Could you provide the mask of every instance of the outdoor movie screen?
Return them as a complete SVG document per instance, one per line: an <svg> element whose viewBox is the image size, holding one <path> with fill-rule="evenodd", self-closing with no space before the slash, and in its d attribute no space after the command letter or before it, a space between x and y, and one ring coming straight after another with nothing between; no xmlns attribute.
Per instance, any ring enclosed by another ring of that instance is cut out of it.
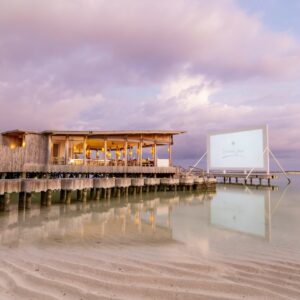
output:
<svg viewBox="0 0 300 300"><path fill-rule="evenodd" d="M254 169L264 171L268 170L268 151L264 151L268 146L267 126L263 126L263 127L247 130L231 132L216 133L208 135L208 168L211 170L244 170L242 171Z"/></svg>

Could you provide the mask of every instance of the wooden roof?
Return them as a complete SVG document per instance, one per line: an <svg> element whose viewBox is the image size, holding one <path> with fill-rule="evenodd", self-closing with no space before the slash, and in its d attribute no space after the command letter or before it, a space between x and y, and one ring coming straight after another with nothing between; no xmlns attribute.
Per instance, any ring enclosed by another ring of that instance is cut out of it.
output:
<svg viewBox="0 0 300 300"><path fill-rule="evenodd" d="M56 135L83 135L87 136L92 135L105 135L109 136L116 135L156 135L154 134L161 135L176 135L186 133L186 131L176 130L125 130L115 131L117 130L111 131L100 131L96 130L82 131L59 130L48 130L40 132L28 130L18 129L14 129L16 130L13 130L2 132L3 135L16 134L44 134L49 135L47 134Z"/></svg>
<svg viewBox="0 0 300 300"><path fill-rule="evenodd" d="M117 136L123 135L125 136L134 135L176 135L185 133L185 131L171 130L132 130L110 131L96 131L98 130L92 131L64 131L49 130L41 132L42 134L59 135L72 135L77 136L75 135L93 136L95 135L108 136L118 135Z"/></svg>

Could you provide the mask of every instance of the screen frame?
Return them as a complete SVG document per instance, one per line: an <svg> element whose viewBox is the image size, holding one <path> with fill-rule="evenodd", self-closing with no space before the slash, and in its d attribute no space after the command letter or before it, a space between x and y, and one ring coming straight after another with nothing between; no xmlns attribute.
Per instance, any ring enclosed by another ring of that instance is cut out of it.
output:
<svg viewBox="0 0 300 300"><path fill-rule="evenodd" d="M262 172L267 172L269 175L269 144L268 129L268 125L264 125L260 126L244 128L237 130L227 130L211 132L207 135L207 171L209 174L210 170L215 171L224 171L222 172L231 171L242 171L246 172L247 171L256 170ZM256 130L262 130L263 134L263 144L264 154L263 152L264 157L263 162L264 166L261 168L255 168L233 167L229 167L231 168L225 167L212 167L211 160L211 154L210 152L211 148L210 143L212 135L213 136L225 134L231 134L245 132L250 131L254 131Z"/></svg>

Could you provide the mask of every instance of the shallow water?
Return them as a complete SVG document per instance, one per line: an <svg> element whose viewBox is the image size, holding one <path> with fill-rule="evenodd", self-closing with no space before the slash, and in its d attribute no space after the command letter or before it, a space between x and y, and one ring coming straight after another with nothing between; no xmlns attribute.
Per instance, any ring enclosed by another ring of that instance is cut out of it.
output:
<svg viewBox="0 0 300 300"><path fill-rule="evenodd" d="M16 197L9 213L0 213L0 299L172 299L300 299L300 198L300 178L294 177L291 185L287 186L284 180L279 181L277 187L269 188L246 187L242 185L218 185L216 193L174 192L146 193L132 197L97 201L75 202L70 205L53 204L51 208L40 208L37 195L35 195L32 209L24 212L18 212ZM58 202L58 192L54 198Z"/></svg>
<svg viewBox="0 0 300 300"><path fill-rule="evenodd" d="M219 252L230 255L238 251L251 252L258 248L268 249L280 246L281 251L286 247L297 255L300 244L300 184L300 178L294 177L291 185L287 186L284 180L278 181L278 186L261 188L239 185L218 185L216 193L184 192L169 192L149 193L125 198L95 201L90 201L86 203L76 202L68 206L54 203L51 208L41 208L37 200L33 205L32 209L24 212L17 211L16 201L11 206L10 212L0 214L0 241L2 246L17 247L24 245L50 246L58 244L84 246L91 245L119 247L120 246L149 244L158 246L162 243L169 244L179 243L190 249L194 248L206 255L210 253Z"/></svg>

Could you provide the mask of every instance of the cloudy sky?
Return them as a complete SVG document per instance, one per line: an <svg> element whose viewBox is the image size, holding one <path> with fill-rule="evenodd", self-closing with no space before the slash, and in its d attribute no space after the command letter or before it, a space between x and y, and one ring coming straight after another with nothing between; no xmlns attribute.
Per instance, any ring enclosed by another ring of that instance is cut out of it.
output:
<svg viewBox="0 0 300 300"><path fill-rule="evenodd" d="M205 136L210 131L246 127L269 123L271 146L287 168L300 168L300 7L300 0L266 0L167 0L161 1L140 0L0 0L0 131L17 128L41 130L48 129L97 129L102 130L125 129L185 129L189 133L176 139L175 155L178 160L184 158L197 159L205 150Z"/></svg>

